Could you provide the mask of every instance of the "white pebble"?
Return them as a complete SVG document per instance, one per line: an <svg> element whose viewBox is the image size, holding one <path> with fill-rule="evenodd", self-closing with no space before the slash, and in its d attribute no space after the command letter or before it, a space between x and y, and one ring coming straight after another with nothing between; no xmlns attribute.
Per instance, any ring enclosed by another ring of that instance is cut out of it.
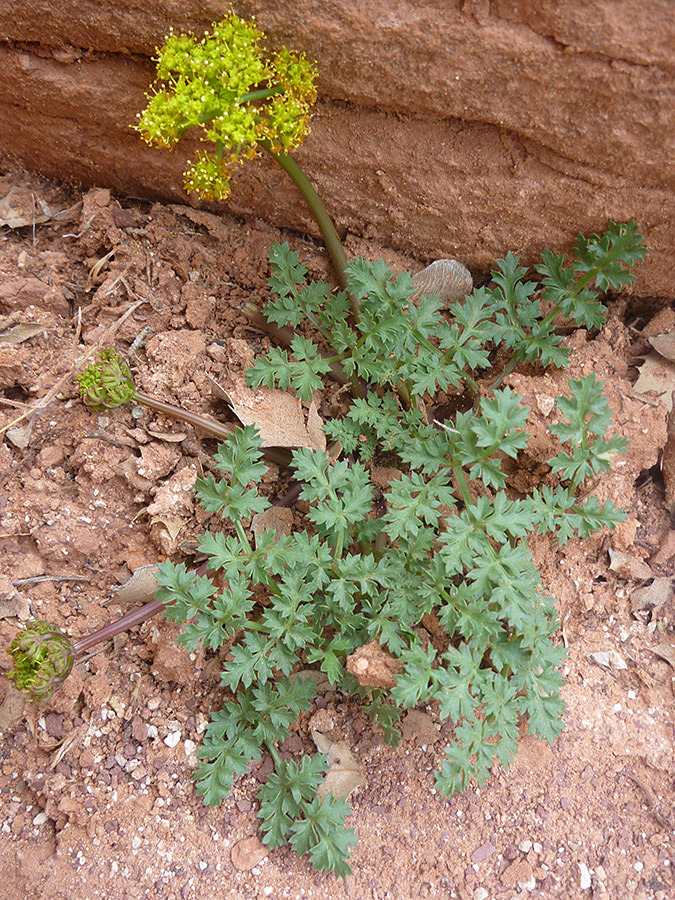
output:
<svg viewBox="0 0 675 900"><path fill-rule="evenodd" d="M583 863L579 863L578 865L580 872L580 889L585 890L590 889L591 885L591 876L587 866Z"/></svg>
<svg viewBox="0 0 675 900"><path fill-rule="evenodd" d="M38 826L45 824L48 820L49 816L46 812L42 811L35 816L33 820L33 825Z"/></svg>
<svg viewBox="0 0 675 900"><path fill-rule="evenodd" d="M181 739L181 731L176 731L171 733L164 738L164 742L168 747L173 748L177 746Z"/></svg>

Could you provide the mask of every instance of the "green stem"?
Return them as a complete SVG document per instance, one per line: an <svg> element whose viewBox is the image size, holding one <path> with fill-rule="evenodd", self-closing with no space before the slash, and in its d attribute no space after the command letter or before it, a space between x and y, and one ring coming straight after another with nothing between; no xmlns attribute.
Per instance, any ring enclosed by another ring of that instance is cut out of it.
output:
<svg viewBox="0 0 675 900"><path fill-rule="evenodd" d="M337 276L340 287L344 290L348 290L348 278L346 270L347 260L345 252L334 225L322 201L307 177L295 161L282 150L276 151L268 140L260 140L260 145L272 158L276 160L291 178L305 200L322 234ZM350 295L350 301L354 315L358 317L359 309L357 299Z"/></svg>
<svg viewBox="0 0 675 900"><path fill-rule="evenodd" d="M507 376L513 372L521 358L515 353L506 365L501 373L489 387L490 392L496 390Z"/></svg>
<svg viewBox="0 0 675 900"><path fill-rule="evenodd" d="M452 471L463 501L467 508L473 507L474 503L464 471L459 465L452 465Z"/></svg>
<svg viewBox="0 0 675 900"><path fill-rule="evenodd" d="M274 87L252 91L244 94L239 97L238 103L245 103L269 98L273 96L285 93L285 89L281 84Z"/></svg>

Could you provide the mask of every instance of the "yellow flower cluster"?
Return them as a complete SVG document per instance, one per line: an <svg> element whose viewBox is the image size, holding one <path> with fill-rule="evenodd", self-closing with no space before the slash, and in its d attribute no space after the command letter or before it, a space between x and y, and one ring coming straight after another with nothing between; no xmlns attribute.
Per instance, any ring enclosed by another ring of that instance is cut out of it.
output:
<svg viewBox="0 0 675 900"><path fill-rule="evenodd" d="M259 155L261 141L277 152L290 150L298 146L309 131L310 106L316 101L316 69L304 55L284 48L268 58L263 51L264 33L252 22L246 22L231 12L200 40L191 35L169 34L156 59L158 87L148 97L148 105L139 118L137 128L147 143L172 148L189 128L202 128L201 140L213 145L213 149L199 151L185 174L185 189L207 198L223 199L229 195L232 171L242 160Z"/></svg>

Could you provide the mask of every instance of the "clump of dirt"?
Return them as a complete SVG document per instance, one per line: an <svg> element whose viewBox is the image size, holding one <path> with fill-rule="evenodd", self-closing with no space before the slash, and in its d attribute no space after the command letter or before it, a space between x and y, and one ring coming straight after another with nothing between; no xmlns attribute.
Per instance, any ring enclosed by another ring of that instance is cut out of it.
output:
<svg viewBox="0 0 675 900"><path fill-rule="evenodd" d="M411 710L404 719L400 747L391 750L347 696L326 687L318 693L314 715L331 723L331 741L344 741L366 779L350 798L359 842L351 859L355 874L342 882L314 871L287 849L270 853L257 840L255 785L270 772L270 760L252 766L220 808L204 808L190 779L209 710L221 701L218 660L179 647L174 624L158 618L120 637L77 669L45 706L32 707L6 686L0 715L3 740L0 756L0 897L105 900L121 898L288 897L449 898L619 896L665 900L673 895L673 590L658 607L636 600L637 577L624 578L610 569L609 548L651 565L654 576L675 575L675 541L656 466L666 440L665 411L653 397L635 395L629 375L638 336L626 326L621 299L611 302L608 326L600 333L570 332L571 376L594 373L605 382L617 431L631 440L628 452L596 486L596 494L624 507L629 517L616 531L560 547L547 536L530 539L546 591L557 599L567 648L565 731L553 747L526 736L508 773L496 766L486 787L448 798L439 797L433 782L450 729L434 708ZM6 650L20 623L33 616L50 620L76 638L126 612L113 590L139 567L191 552L209 517L193 500L191 486L210 466L215 444L188 427L139 408L93 413L79 401L72 371L101 344L113 342L129 354L139 389L203 414L234 421L229 408L211 395L211 379L221 380L233 338L259 351L269 339L251 326L244 305L267 298L267 250L280 237L299 250L313 278L331 279L326 255L316 244L259 222L216 216L188 207L119 200L103 189L85 193L10 171L0 178L0 196L14 188L49 210L43 222L4 230L0 244L0 334L19 324L36 326L27 339L0 342L0 426L10 426L0 447L0 540L0 649ZM568 372L521 370L507 382L533 410L531 443L511 475L515 493L547 479L555 396L566 391ZM348 249L413 270L421 265L378 247L347 239ZM295 753L310 742L305 722L284 744L282 753ZM44 400L38 415L20 418L35 400ZM325 394L324 413L341 401ZM274 465L267 483L287 476Z"/></svg>

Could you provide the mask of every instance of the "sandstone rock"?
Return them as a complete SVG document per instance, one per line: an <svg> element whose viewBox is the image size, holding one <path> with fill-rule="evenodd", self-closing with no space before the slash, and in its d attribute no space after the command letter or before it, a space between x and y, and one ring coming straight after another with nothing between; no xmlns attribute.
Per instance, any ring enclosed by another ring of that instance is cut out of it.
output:
<svg viewBox="0 0 675 900"><path fill-rule="evenodd" d="M609 220L637 219L652 252L640 268L639 291L671 296L675 264L671 250L675 236L673 148L675 136L673 43L675 29L669 0L600 0L596 3L511 0L417 3L407 0L318 3L313 0L241 0L236 9L243 16L254 14L274 45L285 43L305 51L318 62L320 98L311 135L296 156L321 191L340 228L422 257L455 256L475 270L486 270L510 248L534 264L542 248L569 249L577 231L602 231ZM154 73L149 58L169 27L200 32L224 12L221 2L162 0L142 8L117 1L103 8L94 0L61 3L39 0L26 9L5 3L0 11L0 145L31 168L136 195L183 199L179 178L190 148L171 154L147 148L130 129ZM227 210L261 216L279 225L316 231L291 183L265 159L242 170Z"/></svg>

